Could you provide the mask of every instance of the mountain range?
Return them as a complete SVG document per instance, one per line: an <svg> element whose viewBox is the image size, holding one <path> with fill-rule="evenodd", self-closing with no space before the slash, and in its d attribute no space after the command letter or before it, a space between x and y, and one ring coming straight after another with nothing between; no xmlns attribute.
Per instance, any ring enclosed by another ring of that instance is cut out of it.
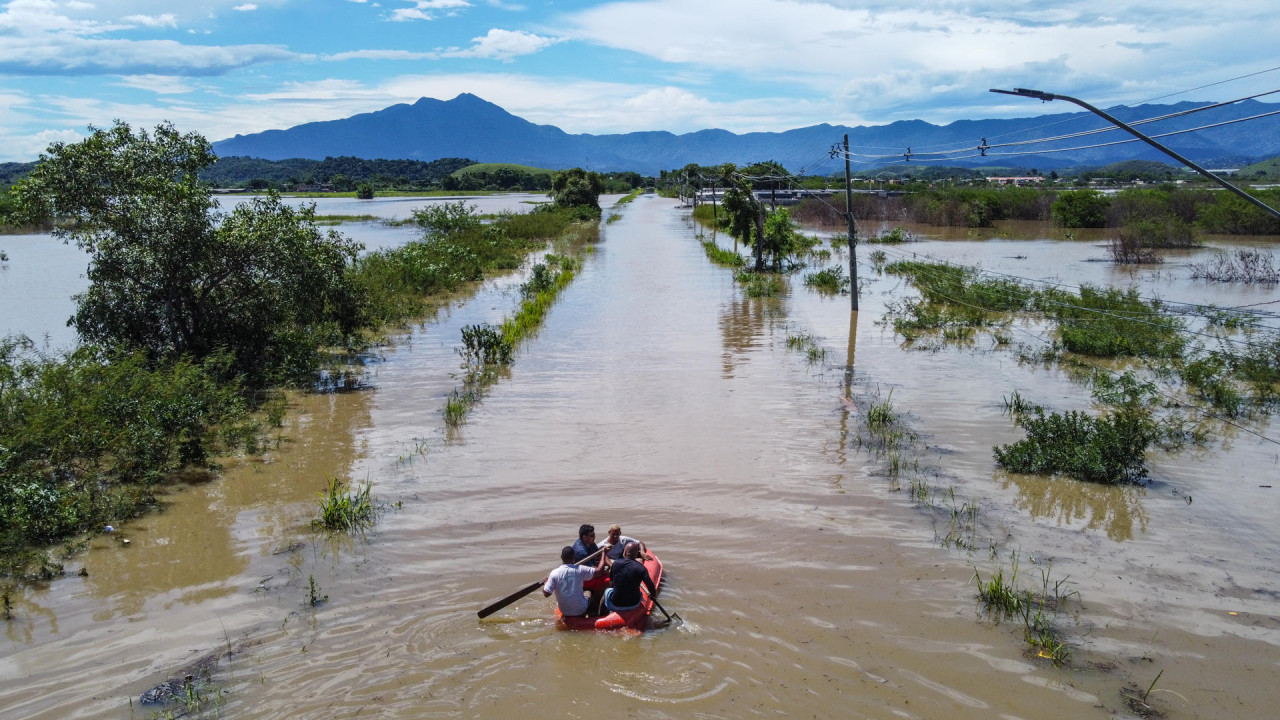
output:
<svg viewBox="0 0 1280 720"><path fill-rule="evenodd" d="M428 98L338 120L310 123L215 141L216 154L274 160L350 156L369 159L407 159L427 161L448 157L468 157L480 162L503 162L555 169L583 167L599 171L634 171L649 175L691 164L708 165L774 160L794 172L829 174L843 170L843 163L831 159L829 152L848 133L855 171L908 161L931 165L1052 169L1102 165L1133 159L1178 163L1136 139L1120 130L1087 134L1109 124L1086 111L1010 119L963 120L940 126L920 120L900 121L884 125L848 127L824 123L782 132L735 133L715 128L677 135L663 130L602 135L570 134L554 126L534 124L472 94L465 93L447 101ZM1141 126L1149 136L1189 130L1160 140L1193 161L1213 167L1236 167L1280 154L1280 112L1275 104L1247 100L1197 113L1210 103L1184 103L1111 108L1107 111L1126 123L1177 115ZM978 148L986 141L985 156Z"/></svg>

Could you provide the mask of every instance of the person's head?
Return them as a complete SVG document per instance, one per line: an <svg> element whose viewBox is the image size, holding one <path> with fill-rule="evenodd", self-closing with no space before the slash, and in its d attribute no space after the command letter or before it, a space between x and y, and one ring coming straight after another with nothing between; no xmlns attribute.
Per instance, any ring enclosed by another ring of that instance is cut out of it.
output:
<svg viewBox="0 0 1280 720"><path fill-rule="evenodd" d="M579 539L585 544L589 544L595 541L595 530L593 525L589 524L584 524L580 526L579 533Z"/></svg>
<svg viewBox="0 0 1280 720"><path fill-rule="evenodd" d="M629 542L624 546L623 555L624 557L630 559L638 559L640 552L640 548L638 542Z"/></svg>
<svg viewBox="0 0 1280 720"><path fill-rule="evenodd" d="M562 547L561 556L562 563L569 564L574 563L575 553L574 548L571 546Z"/></svg>
<svg viewBox="0 0 1280 720"><path fill-rule="evenodd" d="M621 536L621 527L617 524L612 524L608 530L608 542L611 544L616 544L619 540Z"/></svg>

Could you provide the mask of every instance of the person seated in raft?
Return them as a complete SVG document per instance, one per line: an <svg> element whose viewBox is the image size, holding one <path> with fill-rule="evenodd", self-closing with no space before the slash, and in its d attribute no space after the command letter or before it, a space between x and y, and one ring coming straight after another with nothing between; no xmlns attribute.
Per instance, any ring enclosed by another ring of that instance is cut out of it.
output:
<svg viewBox="0 0 1280 720"><path fill-rule="evenodd" d="M646 586L651 597L656 594L656 589L645 566L639 560L641 549L639 543L632 541L625 544L622 558L612 563L610 574L611 586L604 593L605 612L620 612L633 609L639 606L642 600L640 589L641 583Z"/></svg>
<svg viewBox="0 0 1280 720"><path fill-rule="evenodd" d="M584 583L605 572L606 557L601 552L595 566L574 564L574 548L566 545L561 552L562 565L550 572L542 588L544 597L549 597L554 593L561 613L567 617L586 615L591 604L584 590Z"/></svg>
<svg viewBox="0 0 1280 720"><path fill-rule="evenodd" d="M595 542L596 536L594 526L590 524L582 524L579 529L579 538L573 545L574 555L574 562L580 562L598 552L602 557L607 556ZM603 592L608 585L608 573L602 573L594 579L587 582L584 587L590 598L591 607L594 613L598 614ZM610 563L606 557L605 562Z"/></svg>
<svg viewBox="0 0 1280 720"><path fill-rule="evenodd" d="M624 549L627 543L633 542L638 544L640 549L640 558L645 559L652 559L644 543L628 536L622 534L619 524L614 524L609 527L605 544L606 554L612 562L622 558Z"/></svg>
<svg viewBox="0 0 1280 720"><path fill-rule="evenodd" d="M582 524L579 529L579 536L577 541L573 545L574 554L573 562L579 562L590 556L599 550L599 548L595 541L596 536L594 526L590 524Z"/></svg>

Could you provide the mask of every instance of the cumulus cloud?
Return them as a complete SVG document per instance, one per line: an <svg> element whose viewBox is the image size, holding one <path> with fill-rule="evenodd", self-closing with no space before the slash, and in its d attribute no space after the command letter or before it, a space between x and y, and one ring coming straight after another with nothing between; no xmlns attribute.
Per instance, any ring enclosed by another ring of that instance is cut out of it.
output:
<svg viewBox="0 0 1280 720"><path fill-rule="evenodd" d="M469 57L484 58L508 61L516 57L535 53L561 41L557 38L545 37L522 31L511 31L493 28L484 36L473 38L473 47L465 49L451 49L437 53L442 57Z"/></svg>
<svg viewBox="0 0 1280 720"><path fill-rule="evenodd" d="M171 13L166 13L158 16L144 15L131 15L124 18L125 22L152 28L177 28L177 16Z"/></svg>
<svg viewBox="0 0 1280 720"><path fill-rule="evenodd" d="M261 63L298 59L307 57L276 46L254 45L220 47L188 45L166 40L136 41L61 36L45 38L19 38L0 45L0 72L16 75L88 75L105 74L205 76L222 74L232 69Z"/></svg>
<svg viewBox="0 0 1280 720"><path fill-rule="evenodd" d="M268 45L214 46L189 45L170 40L133 40L114 36L118 32L138 27L161 30L177 27L177 18L173 13L127 15L118 22L74 17L66 11L93 9L86 2L62 8L50 0L14 0L0 9L0 35L6 38L0 45L0 73L22 76L119 74L132 76L155 75L218 75L232 69L260 63L307 58L281 47Z"/></svg>
<svg viewBox="0 0 1280 720"><path fill-rule="evenodd" d="M432 11L444 10L453 11L472 6L468 0L415 0L413 8L398 8L391 13L390 20L398 22L421 20L432 20L435 16Z"/></svg>
<svg viewBox="0 0 1280 720"><path fill-rule="evenodd" d="M258 9L258 5L251 3L244 3L246 4L239 5L232 8L235 11L243 12L247 12L254 11Z"/></svg>

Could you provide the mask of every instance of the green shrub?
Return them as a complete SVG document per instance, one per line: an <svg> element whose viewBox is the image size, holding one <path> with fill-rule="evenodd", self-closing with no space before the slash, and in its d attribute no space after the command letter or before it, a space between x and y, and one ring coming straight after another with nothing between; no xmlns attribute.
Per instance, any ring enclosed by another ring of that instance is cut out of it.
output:
<svg viewBox="0 0 1280 720"><path fill-rule="evenodd" d="M1111 201L1107 196L1095 190L1084 189L1066 191L1059 193L1051 208L1051 219L1056 226L1067 228L1098 228L1106 226Z"/></svg>
<svg viewBox="0 0 1280 720"><path fill-rule="evenodd" d="M840 294L849 292L850 279L841 265L836 265L805 276L804 281L805 285L825 294Z"/></svg>
<svg viewBox="0 0 1280 720"><path fill-rule="evenodd" d="M1078 411L1046 414L1041 407L1033 407L1030 412L1016 415L1015 423L1027 432L1027 438L1011 444L994 448L995 461L1008 471L1032 474L1063 474L1080 480L1109 484L1135 482L1146 476L1145 451L1159 432L1148 414L1134 411L1117 412L1101 419Z"/></svg>

